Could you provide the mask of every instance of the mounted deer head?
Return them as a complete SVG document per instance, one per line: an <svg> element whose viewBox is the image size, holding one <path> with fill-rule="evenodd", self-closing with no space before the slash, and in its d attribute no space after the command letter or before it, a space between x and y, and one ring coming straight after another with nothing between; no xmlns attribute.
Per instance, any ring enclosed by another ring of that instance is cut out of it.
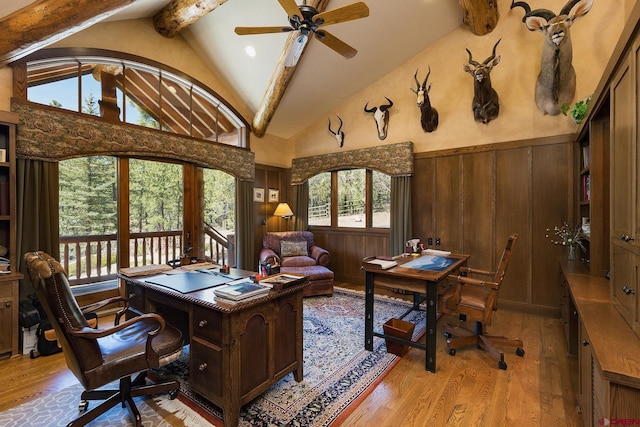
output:
<svg viewBox="0 0 640 427"><path fill-rule="evenodd" d="M389 118L389 113L388 115L387 110L393 106L393 102L389 98L385 97L389 103L378 107L368 108L368 101L364 107L364 111L373 114L376 123L378 134L379 140L383 140L386 138L387 134Z"/></svg>
<svg viewBox="0 0 640 427"><path fill-rule="evenodd" d="M331 120L332 119L328 118L328 129L330 133L334 136L338 143L338 145L341 149L343 147L345 134L341 130L343 123L342 118L341 120L340 116L336 115L336 116L340 122L340 124L338 128L335 132L331 129Z"/></svg>
<svg viewBox="0 0 640 427"><path fill-rule="evenodd" d="M496 49L501 40L498 40L494 46L492 55L486 59L482 64L472 59L472 53L466 48L469 58L468 62L463 65L464 70L472 75L474 79L474 97L472 103L472 108L476 122L487 123L497 117L499 113L499 98L497 93L493 88L491 83L490 74L494 66L498 65L500 61L500 56L496 56Z"/></svg>
<svg viewBox="0 0 640 427"><path fill-rule="evenodd" d="M431 132L437 129L438 123L438 113L436 109L431 106L429 95L431 84L427 87L426 85L431 71L429 66L429 70L422 84L417 80L418 68L416 71L414 78L416 85L416 89L411 88L409 89L417 95L417 105L421 113L421 126L425 132Z"/></svg>
<svg viewBox="0 0 640 427"><path fill-rule="evenodd" d="M575 20L587 14L593 5L593 0L569 0L563 7L558 16L548 9L540 9L532 10L526 2L516 2L512 1L511 8L522 7L525 11L523 21L529 31L540 31L545 37L542 53L541 69L537 79L535 94L536 105L543 114L556 115L560 112L563 104L570 104L575 94L576 77L572 62L572 46L569 30Z"/></svg>

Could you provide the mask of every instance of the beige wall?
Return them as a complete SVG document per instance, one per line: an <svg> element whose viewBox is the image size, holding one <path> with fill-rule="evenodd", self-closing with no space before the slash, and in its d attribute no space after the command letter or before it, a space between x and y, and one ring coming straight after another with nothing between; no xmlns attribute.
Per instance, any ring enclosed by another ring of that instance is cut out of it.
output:
<svg viewBox="0 0 640 427"><path fill-rule="evenodd" d="M566 116L543 116L535 107L534 92L543 40L542 34L528 31L522 22L523 9L509 11L510 0L499 0L500 21L494 32L481 37L475 36L463 26L327 114L338 114L344 119L345 145L340 150L326 128L326 115L288 141L267 134L263 139L251 136L250 143L258 163L289 168L292 158L413 140L416 153L427 151L571 133L577 126ZM148 19L100 23L54 45L58 47L90 47L117 50L152 59L183 71L215 90L251 122L253 115L239 97L227 87L223 77L215 75L180 36L170 40L161 36L153 29L152 21ZM624 22L636 0L626 0L622 9L614 1L595 0L593 8L586 16L576 21L571 30L574 50L574 64L577 74L576 100L593 93L618 38ZM490 55L492 46L500 37L501 42L497 50L502 62L492 71L492 82L500 97L501 111L497 119L486 125L475 123L471 109L473 86L472 77L461 69L467 58L465 47L471 50L476 60L482 61ZM424 133L421 128L414 94L408 90L414 85L413 74L418 67L422 76L431 65L431 102L440 112L440 125L434 133ZM373 104L384 102L384 95L393 100L388 137L383 141L378 140L372 117L362 110L366 102ZM3 66L0 70L0 109L9 110L11 93L11 69ZM558 0L529 0L533 8L548 8L558 13ZM162 45L162 49L149 48Z"/></svg>
<svg viewBox="0 0 640 427"><path fill-rule="evenodd" d="M522 21L524 11L520 8L510 11L511 0L499 0L500 22L491 34L479 37L462 27L407 62L326 115L337 114L344 119L345 144L342 149L331 143L332 138L327 129L327 118L323 117L292 139L295 145L295 157L301 157L320 154L324 152L344 150L408 141L414 141L416 152L420 152L572 133L578 127L564 115L544 116L537 110L534 99L535 82L539 71L543 37L541 33L528 31ZM616 2L595 0L593 8L587 15L575 22L571 29L575 67L577 75L576 101L592 93L596 87L621 31L626 13ZM471 105L473 96L473 78L463 71L463 65L469 58L464 48L469 48L479 63L490 56L493 44L501 38L501 42L497 49L502 61L494 69L491 75L493 85L500 98L500 113L497 119L485 125L474 121ZM430 98L433 106L439 111L440 123L436 131L429 133L423 132L420 126L419 111L415 104L415 96L408 88L414 86L413 75L417 67L423 79L429 65L432 69ZM366 102L373 104L385 102L384 95L393 100L395 104L391 109L388 137L383 141L378 140L372 116L362 111ZM532 9L547 8L557 13L563 3L556 0L529 0Z"/></svg>

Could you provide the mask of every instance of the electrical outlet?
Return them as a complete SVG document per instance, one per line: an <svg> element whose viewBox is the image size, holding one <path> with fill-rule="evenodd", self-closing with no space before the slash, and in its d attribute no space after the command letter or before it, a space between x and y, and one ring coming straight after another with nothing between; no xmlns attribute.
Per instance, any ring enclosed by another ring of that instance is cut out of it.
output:
<svg viewBox="0 0 640 427"><path fill-rule="evenodd" d="M426 240L428 241L428 246L433 246L433 239L434 238L430 237Z"/></svg>
<svg viewBox="0 0 640 427"><path fill-rule="evenodd" d="M440 238L436 238L435 242L435 246L439 246L441 245L441 241Z"/></svg>

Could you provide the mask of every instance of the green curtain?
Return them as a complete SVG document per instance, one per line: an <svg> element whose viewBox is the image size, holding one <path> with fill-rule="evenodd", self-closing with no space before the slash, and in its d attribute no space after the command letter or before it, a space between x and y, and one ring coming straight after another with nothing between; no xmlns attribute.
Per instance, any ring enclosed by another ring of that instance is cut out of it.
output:
<svg viewBox="0 0 640 427"><path fill-rule="evenodd" d="M293 186L294 196L294 230L303 231L307 230L308 226L308 214L309 192L309 185L307 180L304 183Z"/></svg>
<svg viewBox="0 0 640 427"><path fill-rule="evenodd" d="M412 234L411 209L411 176L391 176L391 196L390 219L389 254L391 256L403 253L405 248L405 242L409 239Z"/></svg>
<svg viewBox="0 0 640 427"><path fill-rule="evenodd" d="M41 250L46 252L56 259L60 259L59 240L59 190L58 163L18 158L16 162L16 214L17 220L16 245L18 270L24 274L24 279L21 280L21 298L32 292L26 267L22 262L23 253Z"/></svg>
<svg viewBox="0 0 640 427"><path fill-rule="evenodd" d="M244 180L237 180L236 191L237 214L236 225L236 242L242 243L236 245L236 250L237 268L253 271L255 270L257 261L254 260L254 234L253 211L253 182Z"/></svg>

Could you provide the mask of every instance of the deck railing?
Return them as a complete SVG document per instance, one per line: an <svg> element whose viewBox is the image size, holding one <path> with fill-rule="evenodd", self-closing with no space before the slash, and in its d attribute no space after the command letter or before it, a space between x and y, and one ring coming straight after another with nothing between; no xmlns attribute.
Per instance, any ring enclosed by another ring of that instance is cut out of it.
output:
<svg viewBox="0 0 640 427"><path fill-rule="evenodd" d="M117 234L103 234L101 235L69 236L60 236L60 246L61 262L67 273L71 285L78 285L111 280L115 279L118 271L117 258ZM181 230L131 233L129 243L130 258L129 263L130 267L154 264L164 264L180 259L184 248ZM210 226L205 225L205 258L221 265L225 264L234 265L233 258L234 245L232 235L227 238Z"/></svg>

